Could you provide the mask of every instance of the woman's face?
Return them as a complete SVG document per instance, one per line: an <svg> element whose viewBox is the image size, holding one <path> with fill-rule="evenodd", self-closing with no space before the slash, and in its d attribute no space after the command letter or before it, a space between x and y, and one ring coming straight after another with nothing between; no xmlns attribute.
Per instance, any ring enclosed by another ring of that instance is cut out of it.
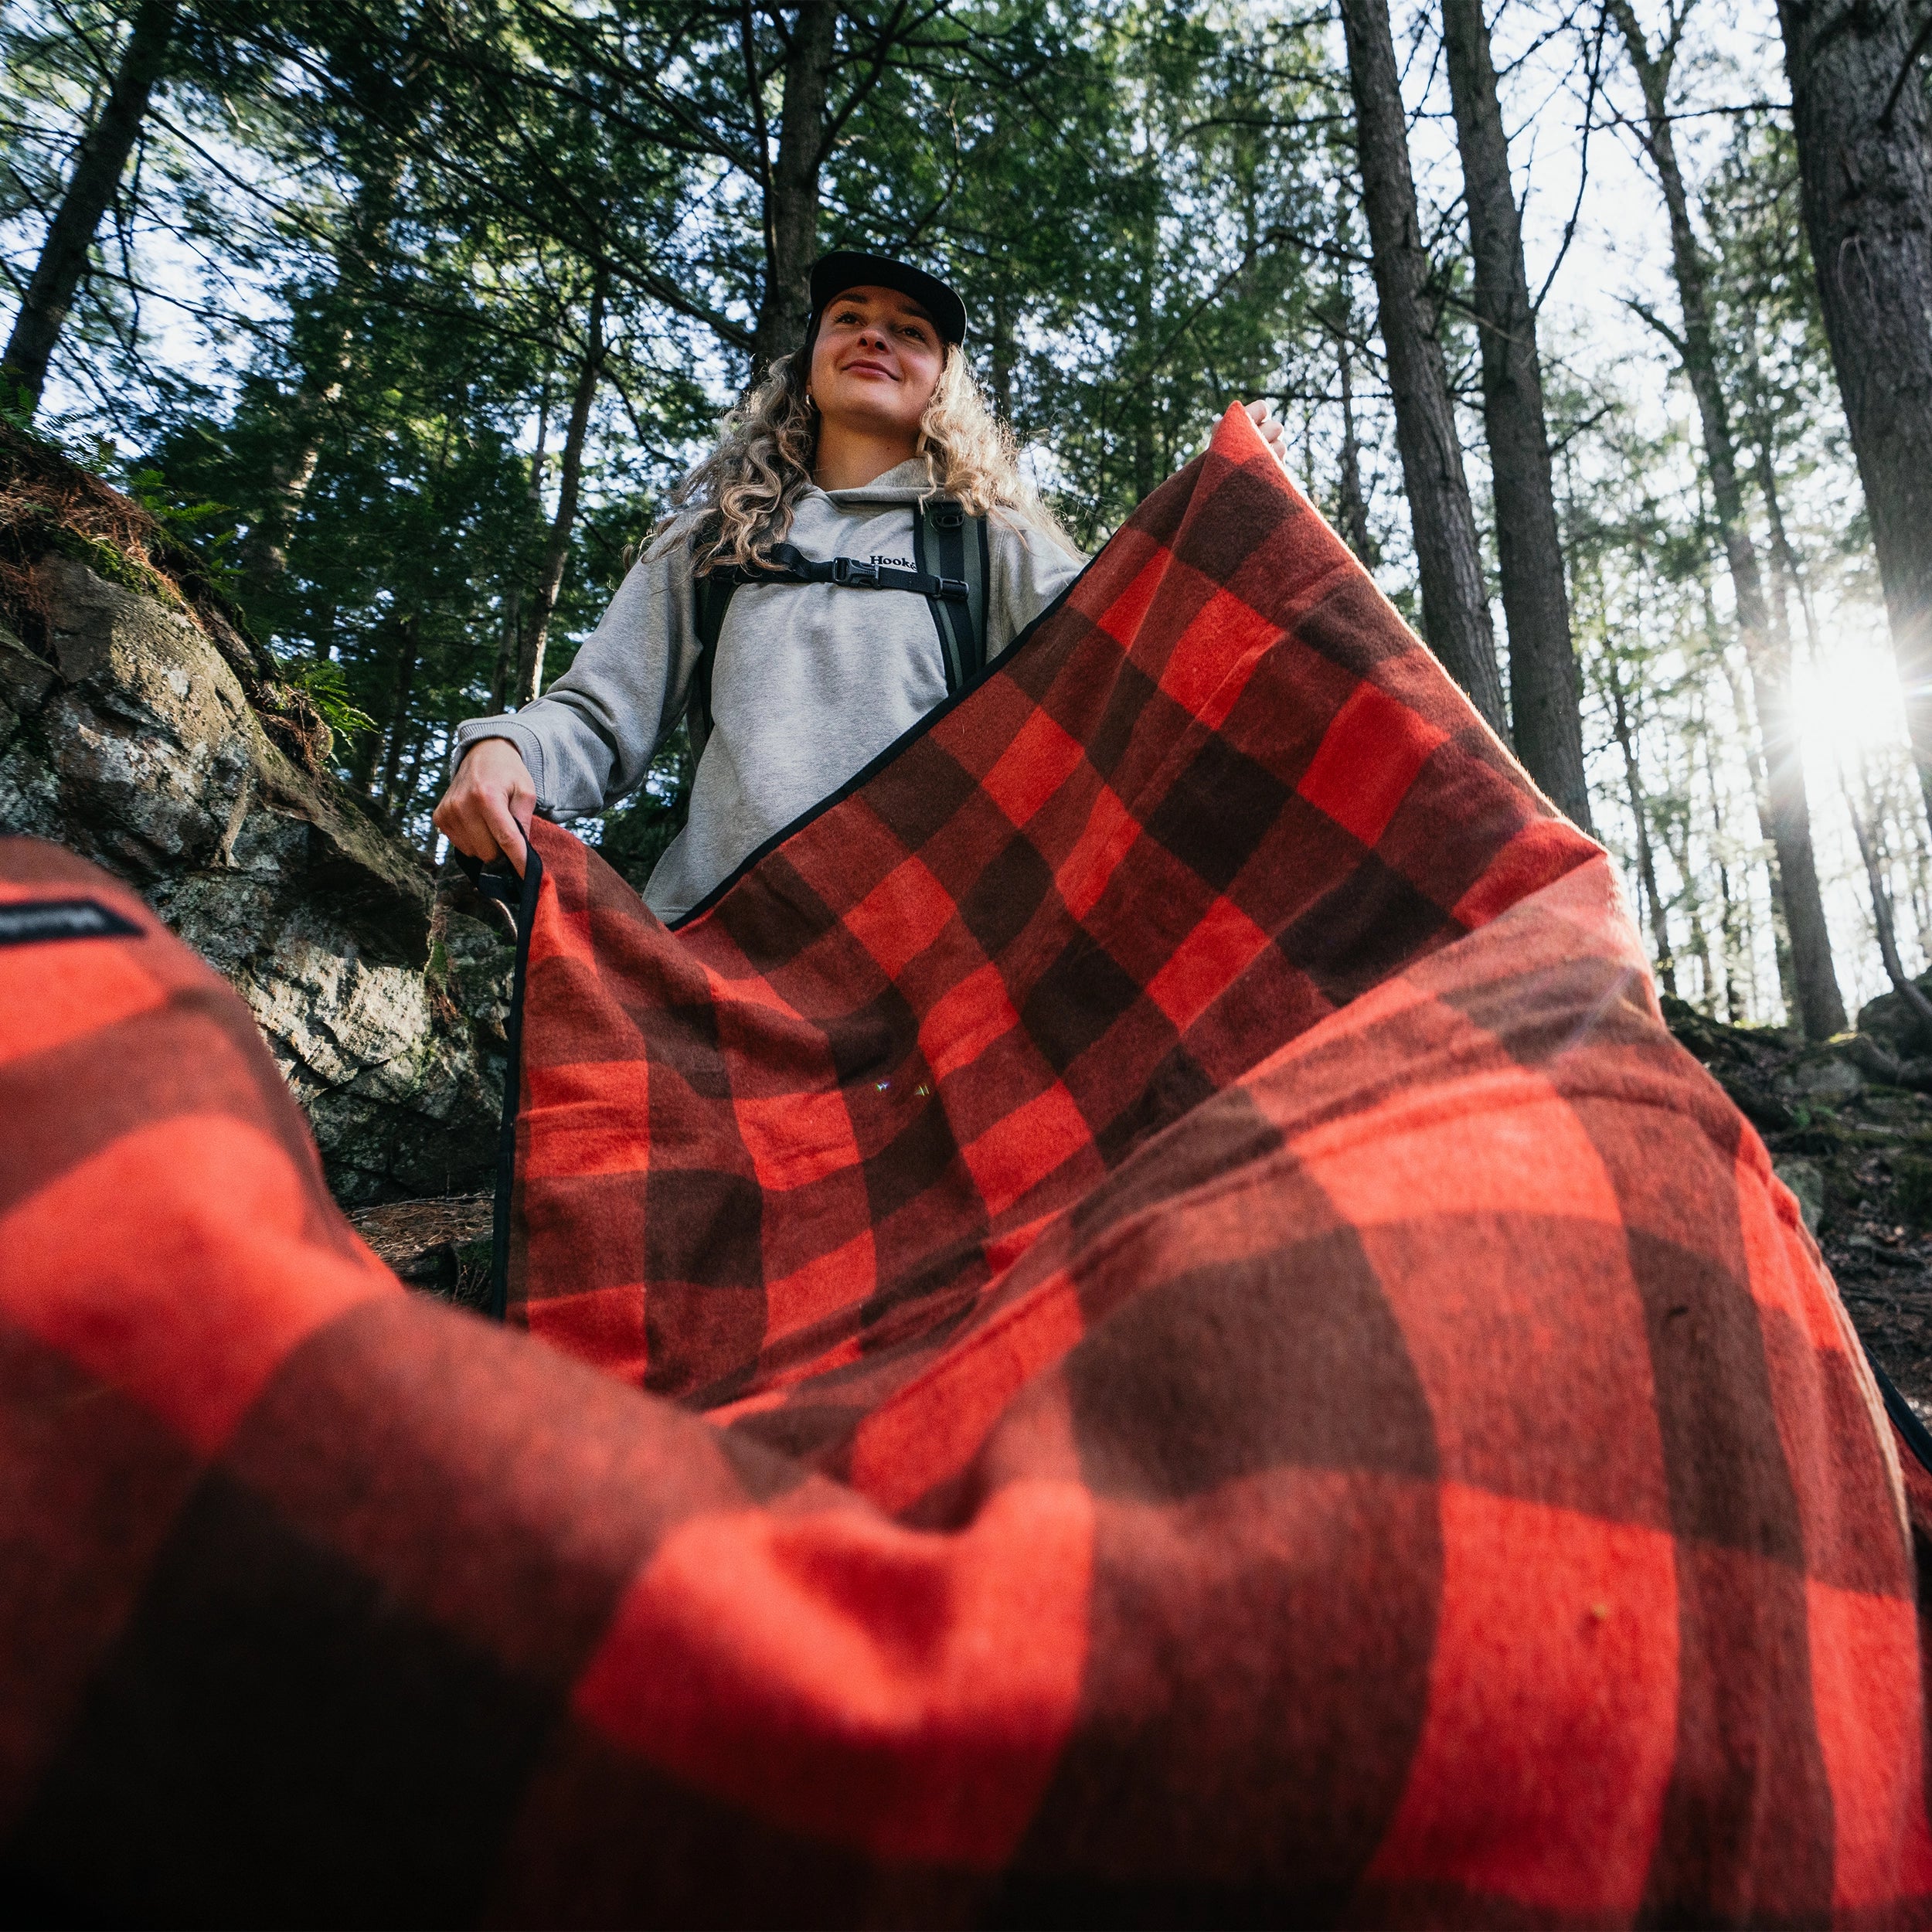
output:
<svg viewBox="0 0 1932 1932"><path fill-rule="evenodd" d="M868 286L845 291L825 307L813 348L809 379L810 393L827 425L849 432L903 440L910 454L944 366L944 352L936 328L923 309L910 298L886 287Z"/></svg>

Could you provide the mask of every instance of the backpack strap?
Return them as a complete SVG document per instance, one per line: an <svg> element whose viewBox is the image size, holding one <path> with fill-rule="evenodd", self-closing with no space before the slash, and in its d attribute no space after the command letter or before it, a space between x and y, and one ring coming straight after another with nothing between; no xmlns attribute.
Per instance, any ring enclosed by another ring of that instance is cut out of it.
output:
<svg viewBox="0 0 1932 1932"><path fill-rule="evenodd" d="M711 699L713 669L725 616L740 577L734 570L716 570L693 580L696 629L700 645L687 703L685 721L695 770L713 725Z"/></svg>
<svg viewBox="0 0 1932 1932"><path fill-rule="evenodd" d="M922 568L909 570L895 566L842 556L824 560L809 559L790 544L779 543L770 547L769 563L752 566L726 565L716 567L703 581L728 580L733 583L829 583L841 587L909 591L933 600L966 603L971 587L963 577L929 574Z"/></svg>
<svg viewBox="0 0 1932 1932"><path fill-rule="evenodd" d="M985 668L988 541L985 518L968 519L957 501L937 498L920 508L913 515L914 569L910 570L842 556L824 561L809 560L788 543L772 546L769 566L723 566L693 579L695 628L700 646L685 715L695 764L701 757L713 726L711 692L718 644L733 594L741 583L826 583L847 588L904 590L927 598L937 629L949 695L964 689ZM927 569L929 555L939 564L937 572Z"/></svg>
<svg viewBox="0 0 1932 1932"><path fill-rule="evenodd" d="M975 679L985 664L986 587L989 573L986 519L966 517L962 506L953 499L937 498L920 506L914 517L915 564L919 575L926 575L929 556L937 560L938 583L963 585L964 596L928 597L939 637L949 694L957 693Z"/></svg>

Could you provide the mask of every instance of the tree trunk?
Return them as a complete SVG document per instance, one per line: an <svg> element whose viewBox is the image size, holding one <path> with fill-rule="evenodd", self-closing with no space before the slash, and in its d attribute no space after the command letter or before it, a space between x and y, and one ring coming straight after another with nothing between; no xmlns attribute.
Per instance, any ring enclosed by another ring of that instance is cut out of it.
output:
<svg viewBox="0 0 1932 1932"><path fill-rule="evenodd" d="M521 651L521 590L514 583L504 587L502 601L502 628L492 679L489 715L499 715L507 708L515 685Z"/></svg>
<svg viewBox="0 0 1932 1932"><path fill-rule="evenodd" d="M415 804L422 779L424 762L433 732L431 725L426 722L420 726L410 745L406 765L400 778L398 788L389 806L392 821L400 830L405 825Z"/></svg>
<svg viewBox="0 0 1932 1932"><path fill-rule="evenodd" d="M1511 714L1515 748L1532 777L1560 808L1586 830L1591 824L1584 770L1580 689L1555 503L1534 312L1529 296L1519 215L1482 0L1442 0L1445 50L1463 173L1475 270L1474 291L1481 348L1485 425L1492 466L1501 590L1508 627Z"/></svg>
<svg viewBox="0 0 1932 1932"><path fill-rule="evenodd" d="M240 547L243 577L258 590L272 587L287 569L287 549L308 491L317 470L328 412L340 399L350 372L355 318L367 301L373 260L392 216L400 179L400 158L360 183L346 235L336 250L337 277L332 304L335 311L322 351L311 363L287 411L285 449L274 459L262 512Z"/></svg>
<svg viewBox="0 0 1932 1932"><path fill-rule="evenodd" d="M1716 862L1720 910L1720 938L1723 955L1724 1018L1729 1025L1746 1024L1747 1010L1743 1003L1736 974L1744 935L1741 933L1738 906L1731 885L1728 869L1721 860Z"/></svg>
<svg viewBox="0 0 1932 1932"><path fill-rule="evenodd" d="M1719 885L1720 918L1719 937L1723 957L1726 1022L1733 1025L1746 1023L1751 1010L1736 978L1740 959L1745 961L1754 988L1755 969L1748 904L1741 906L1733 887L1729 867L1722 855L1728 842L1724 794L1719 785L1713 733L1706 729L1702 738L1705 777L1710 798L1713 859Z"/></svg>
<svg viewBox="0 0 1932 1932"><path fill-rule="evenodd" d="M1758 722L1754 690L1750 697L1729 653L1720 651L1718 657L1743 735L1743 746L1752 784L1752 794L1759 846L1770 845L1766 866L1769 879L1773 943L1781 999L1788 1014L1795 1016L1799 1012L1798 995L1784 910L1785 900L1775 841L1772 837L1773 818L1761 724ZM1716 634L1714 611L1708 619L1710 631Z"/></svg>
<svg viewBox="0 0 1932 1932"><path fill-rule="evenodd" d="M1847 1019L1835 977L1811 834L1808 793L1791 700L1789 652L1761 634L1754 641L1747 637L1747 663L1764 749L1771 838L1777 858L1776 882L1783 910L1798 1017L1808 1039L1822 1039L1844 1029Z"/></svg>
<svg viewBox="0 0 1932 1932"><path fill-rule="evenodd" d="M1159 274L1158 219L1158 192L1150 168L1144 164L1139 179L1134 232L1135 272L1131 298L1131 333L1130 351L1125 363L1128 386L1125 400L1129 420L1129 462L1134 503L1144 502L1158 481L1154 437L1155 382L1158 372L1153 359L1158 350L1155 286Z"/></svg>
<svg viewBox="0 0 1932 1932"><path fill-rule="evenodd" d="M95 233L116 191L165 60L178 10L177 0L145 0L137 13L104 107L77 150L72 175L49 230L2 359L5 374L36 406L45 385L49 364L86 270Z"/></svg>
<svg viewBox="0 0 1932 1932"><path fill-rule="evenodd" d="M1692 866L1689 810L1681 815L1673 813L1663 815L1657 829L1682 882L1684 908L1689 927L1692 954L1699 964L1702 1003L1706 1011L1716 1013L1719 980L1703 913L1702 903ZM1687 769L1685 798L1689 797L1690 774Z"/></svg>
<svg viewBox="0 0 1932 1932"><path fill-rule="evenodd" d="M1359 445L1354 409L1352 362L1349 337L1345 328L1336 334L1342 429L1339 510L1342 536L1366 569L1377 567L1381 560L1369 528L1366 494L1361 475Z"/></svg>
<svg viewBox="0 0 1932 1932"><path fill-rule="evenodd" d="M1932 1002L1906 973L1898 947L1893 901L1885 876L1886 868L1871 825L1841 770L1839 778L1867 879L1882 960L1888 978L1902 1002L1925 1033L1932 1036Z"/></svg>
<svg viewBox="0 0 1932 1932"><path fill-rule="evenodd" d="M544 486L548 453L547 442L550 421L551 387L554 373L555 341L546 349L545 366L539 389L538 417L529 474L529 495L533 520L542 521L544 511Z"/></svg>
<svg viewBox="0 0 1932 1932"><path fill-rule="evenodd" d="M1804 212L1828 341L1866 498L1889 620L1913 751L1929 817L1932 815L1932 135L1917 73L1907 71L1914 9L1894 0L1781 0L1779 12L1791 94Z"/></svg>
<svg viewBox="0 0 1932 1932"><path fill-rule="evenodd" d="M1756 453L1757 475L1770 523L1771 560L1768 631L1750 668L1764 746L1774 842L1781 825L1787 828L1774 882L1784 900L1788 959L1796 1006L1807 1038L1822 1039L1845 1029L1848 1019L1838 993L1825 922L1810 828L1808 795L1791 689L1794 642L1790 617L1791 593L1799 589L1796 561L1784 528L1769 440L1760 440ZM1811 971L1827 975L1828 998L1820 1003L1815 988L1808 1001L1797 930L1815 924ZM1791 916L1794 897L1805 906L1802 918L1795 926ZM1799 888L1794 895L1784 883L1794 876ZM1791 835L1793 827L1801 829L1802 838Z"/></svg>
<svg viewBox="0 0 1932 1932"><path fill-rule="evenodd" d="M419 662L420 618L413 614L402 621L394 704L388 733L377 801L386 812L390 810L395 800L401 763L409 738L409 709Z"/></svg>
<svg viewBox="0 0 1932 1932"><path fill-rule="evenodd" d="M1754 411L1754 474L1767 510L1773 586L1774 621L1789 650L1795 650L1795 634L1790 621L1789 596L1795 594L1804 617L1809 652L1815 666L1819 646L1812 606L1801 569L1784 518L1776 467L1775 428L1769 408L1761 406ZM1754 348L1751 357L1753 380L1757 381L1757 360Z"/></svg>
<svg viewBox="0 0 1932 1932"><path fill-rule="evenodd" d="M1747 526L1728 406L1719 379L1706 264L1692 228L1668 110L1669 55L1654 56L1628 0L1607 0L1641 88L1646 113L1645 142L1666 202L1683 331L1676 344L1697 406L1716 516L1731 576L1766 755L1768 801L1801 1024L1808 1039L1824 1039L1845 1028L1846 1015L1835 977L1817 876L1801 756L1790 706L1788 659L1781 660L1767 634L1767 613L1757 560Z"/></svg>
<svg viewBox="0 0 1932 1932"><path fill-rule="evenodd" d="M1702 981L1703 1005L1714 1016L1717 1012L1719 982L1702 913L1701 902L1694 894L1689 903L1689 913L1692 948L1700 964Z"/></svg>
<svg viewBox="0 0 1932 1932"><path fill-rule="evenodd" d="M1009 298L1003 287L995 290L992 303L992 324L990 333L990 384L995 414L1001 423L1010 423L1012 417L1012 389L1015 349Z"/></svg>
<svg viewBox="0 0 1932 1932"><path fill-rule="evenodd" d="M1341 0L1358 145L1379 312L1395 407L1397 438L1413 519L1424 621L1429 644L1495 730L1507 741L1509 727L1477 533L1435 315L1428 294L1429 259L1423 246L1386 0Z"/></svg>
<svg viewBox="0 0 1932 1932"><path fill-rule="evenodd" d="M1924 936L1932 935L1932 895L1929 895L1927 828L1920 815L1914 811L1907 821L1901 814L1900 821L1906 831L1907 852L1904 859L1915 923L1924 944Z"/></svg>
<svg viewBox="0 0 1932 1932"><path fill-rule="evenodd" d="M784 70L777 157L765 192L767 274L754 341L754 378L777 357L799 349L809 316L809 270L818 253L821 170L826 134L828 94L839 12L836 0L801 0L791 32Z"/></svg>
<svg viewBox="0 0 1932 1932"><path fill-rule="evenodd" d="M342 385L338 379L318 389L306 389L296 398L288 432L295 439L292 446L272 459L262 514L250 528L239 549L243 580L257 592L273 587L287 571L287 549L301 505L320 462L322 413L340 396ZM346 361L349 331L342 332L342 360Z"/></svg>
<svg viewBox="0 0 1932 1932"><path fill-rule="evenodd" d="M558 505L547 539L542 572L528 626L520 641L515 700L519 706L532 701L541 693L548 629L560 589L579 501L582 460L590 417L604 362L604 321L608 281L608 269L600 262L595 270L587 323L585 353L579 369L560 464Z"/></svg>
<svg viewBox="0 0 1932 1932"><path fill-rule="evenodd" d="M1648 816L1624 690L1614 661L1608 661L1605 669L1613 700L1613 732L1621 753L1625 773L1628 801L1632 815L1640 883L1647 904L1656 957L1658 976L1665 992L1674 998L1678 996L1674 958L1669 939L1667 913L1658 886Z"/></svg>

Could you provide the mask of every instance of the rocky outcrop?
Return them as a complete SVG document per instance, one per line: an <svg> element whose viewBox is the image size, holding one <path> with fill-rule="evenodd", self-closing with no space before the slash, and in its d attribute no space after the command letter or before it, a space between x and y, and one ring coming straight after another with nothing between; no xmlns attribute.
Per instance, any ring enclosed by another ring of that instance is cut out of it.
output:
<svg viewBox="0 0 1932 1932"><path fill-rule="evenodd" d="M495 927L440 904L423 860L368 815L315 757L327 733L292 692L277 709L267 664L207 590L99 537L48 522L45 494L5 488L12 439L0 443L0 829L59 842L125 879L237 988L313 1124L333 1188L349 1203L469 1192L489 1185L501 1091L511 953Z"/></svg>
<svg viewBox="0 0 1932 1932"><path fill-rule="evenodd" d="M1923 1021L1908 1007L1905 998L1896 990L1878 996L1865 1005L1859 1014L1857 1036L1884 1057L1871 1069L1878 1074L1887 1060L1907 1076L1908 1083L1932 1091L1932 1036ZM1932 972L1913 982L1920 993L1932 996Z"/></svg>

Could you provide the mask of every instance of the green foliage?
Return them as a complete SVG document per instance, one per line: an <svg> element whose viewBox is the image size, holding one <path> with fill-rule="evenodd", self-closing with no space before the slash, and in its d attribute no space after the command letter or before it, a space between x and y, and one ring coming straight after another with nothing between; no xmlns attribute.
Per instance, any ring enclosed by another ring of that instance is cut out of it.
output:
<svg viewBox="0 0 1932 1932"><path fill-rule="evenodd" d="M70 359L138 461L100 457L172 537L192 546L336 731L340 774L422 837L454 723L500 702L534 603L556 499L559 445L580 361L592 264L609 264L608 349L546 661L553 672L597 619L672 482L743 376L766 267L757 125L775 143L788 29L719 0L674 9L651 1L485 0L456 12L422 0L379 9L362 0L189 0L168 88L168 119L74 321ZM972 304L978 366L1075 534L1091 545L1199 444L1232 397L1294 389L1327 347L1310 321L1308 223L1323 229L1332 93L1315 15L1128 0L1076 13L1053 0L957 0L908 31L893 12L842 10L828 108L839 127L821 175L823 237L938 257ZM208 326L235 353L228 383L197 384L144 352L128 240L145 222L263 287L275 312L266 324L233 307ZM44 201L117 28L109 9L77 13L77 48L30 5L5 28L15 77L41 89L42 108L15 124L12 179ZM669 747L636 805L604 828L612 849L645 869L681 823L685 776Z"/></svg>
<svg viewBox="0 0 1932 1932"><path fill-rule="evenodd" d="M323 721L339 739L376 730L377 721L354 703L342 667L331 659L283 660L279 667L284 680L306 692Z"/></svg>
<svg viewBox="0 0 1932 1932"><path fill-rule="evenodd" d="M985 369L1025 440L1051 449L1045 468L1055 509L1078 539L1092 547L1167 474L1193 454L1230 401L1299 389L1308 362L1326 353L1311 320L1316 259L1332 225L1321 185L1328 173L1323 95L1335 80L1325 70L1320 16L1147 5L1129 0L1090 15L1053 70L985 121L981 143L961 158L957 205L965 281L991 325Z"/></svg>
<svg viewBox="0 0 1932 1932"><path fill-rule="evenodd" d="M183 502L159 469L150 466L135 469L121 481L121 487L173 538L190 543L202 534L202 526L230 514L229 506L213 501ZM213 542L224 544L230 540L231 532L222 531L213 533Z"/></svg>
<svg viewBox="0 0 1932 1932"><path fill-rule="evenodd" d="M32 434L37 398L26 384L19 381L10 371L0 367L0 420L20 433Z"/></svg>

